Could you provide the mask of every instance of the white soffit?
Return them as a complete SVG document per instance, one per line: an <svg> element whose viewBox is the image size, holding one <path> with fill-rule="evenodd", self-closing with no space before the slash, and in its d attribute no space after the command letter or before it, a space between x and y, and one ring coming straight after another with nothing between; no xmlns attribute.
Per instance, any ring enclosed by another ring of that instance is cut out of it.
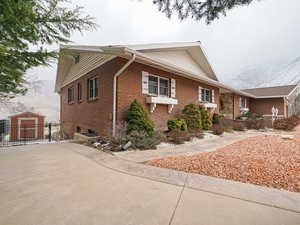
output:
<svg viewBox="0 0 300 225"><path fill-rule="evenodd" d="M203 77L207 76L206 74L186 50L172 50L174 51L168 50L170 51L152 51L148 52L148 51L143 52L145 55L151 58L164 62L175 65L185 70Z"/></svg>
<svg viewBox="0 0 300 225"><path fill-rule="evenodd" d="M182 43L177 43L154 44L136 45L128 45L127 47L134 50L142 53L154 59L169 63L181 68L194 74L196 74L202 77L204 76L214 80L218 81L218 79L210 64L206 55L201 46L200 42L186 42Z"/></svg>

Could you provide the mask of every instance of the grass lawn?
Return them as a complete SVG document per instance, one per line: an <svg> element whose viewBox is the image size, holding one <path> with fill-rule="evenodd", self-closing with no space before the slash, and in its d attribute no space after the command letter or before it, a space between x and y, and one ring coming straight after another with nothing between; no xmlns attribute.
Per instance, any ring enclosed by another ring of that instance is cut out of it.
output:
<svg viewBox="0 0 300 225"><path fill-rule="evenodd" d="M270 135L253 137L242 140L212 152L199 154L191 156L183 156L152 160L145 163L148 165L193 173L227 179L264 186L289 190L289 191L300 192L300 138L299 136L293 140L283 140L280 136Z"/></svg>

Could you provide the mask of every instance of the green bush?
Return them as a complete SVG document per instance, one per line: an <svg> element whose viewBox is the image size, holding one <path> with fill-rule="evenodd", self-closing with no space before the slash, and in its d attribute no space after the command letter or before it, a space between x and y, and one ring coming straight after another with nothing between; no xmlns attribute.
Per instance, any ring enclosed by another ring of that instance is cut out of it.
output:
<svg viewBox="0 0 300 225"><path fill-rule="evenodd" d="M209 113L208 112L203 106L200 105L198 106L201 113L202 127L203 130L209 130L212 126L212 119Z"/></svg>
<svg viewBox="0 0 300 225"><path fill-rule="evenodd" d="M129 111L128 110L127 121L128 125L127 126L127 133L129 134L132 132L136 131L145 132L148 136L152 136L154 133L154 123L149 118L148 112L135 100L131 105Z"/></svg>
<svg viewBox="0 0 300 225"><path fill-rule="evenodd" d="M168 129L169 131L176 130L182 131L186 132L188 130L186 121L183 119L178 118L176 119L168 120Z"/></svg>
<svg viewBox="0 0 300 225"><path fill-rule="evenodd" d="M133 147L137 149L144 150L152 149L156 149L158 144L160 144L165 138L161 133L157 132L152 132L154 133L150 136L144 131L132 131L131 133L127 135L126 139L128 140L126 141L131 141Z"/></svg>
<svg viewBox="0 0 300 225"><path fill-rule="evenodd" d="M218 113L214 113L213 115L212 122L214 124L220 124L221 121L220 121L223 117L223 115Z"/></svg>
<svg viewBox="0 0 300 225"><path fill-rule="evenodd" d="M243 117L247 117L249 119L253 119L262 118L262 116L258 114L249 112L248 112L244 114L240 116L239 115L239 119Z"/></svg>
<svg viewBox="0 0 300 225"><path fill-rule="evenodd" d="M189 104L185 106L182 112L184 120L186 121L187 126L188 130L202 129L201 112L198 105L194 104Z"/></svg>

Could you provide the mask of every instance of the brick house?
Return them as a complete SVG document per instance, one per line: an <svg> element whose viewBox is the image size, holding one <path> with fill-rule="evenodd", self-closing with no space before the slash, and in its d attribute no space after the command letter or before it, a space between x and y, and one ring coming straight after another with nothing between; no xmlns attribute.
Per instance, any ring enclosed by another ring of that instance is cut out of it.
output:
<svg viewBox="0 0 300 225"><path fill-rule="evenodd" d="M235 117L239 116L247 106L248 99L255 96L220 83L203 50L200 42L190 42L186 43L176 43L118 46L61 46L60 50L63 54L59 60L56 83L56 90L61 96L61 121L64 132L71 138L75 132L86 132L97 133L101 135L115 135L117 122L124 120L131 103L136 99L149 111L150 117L154 122L157 129L165 129L168 119L174 118L180 114L184 106L190 103L201 104L212 113L220 111L220 98L221 94L233 96L235 100L232 105Z"/></svg>
<svg viewBox="0 0 300 225"><path fill-rule="evenodd" d="M300 91L300 85L299 84L295 85L278 86L261 88L248 89L242 90L255 96L255 98L250 98L249 105L251 112L259 114L265 116L263 117L268 117L272 116L272 108L274 107L278 109L278 117L287 117L296 114L300 113L299 97Z"/></svg>

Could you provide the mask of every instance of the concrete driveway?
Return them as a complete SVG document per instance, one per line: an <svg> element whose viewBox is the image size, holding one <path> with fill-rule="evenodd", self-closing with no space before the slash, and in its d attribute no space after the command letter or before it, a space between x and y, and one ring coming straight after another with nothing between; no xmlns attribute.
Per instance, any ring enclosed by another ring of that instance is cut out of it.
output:
<svg viewBox="0 0 300 225"><path fill-rule="evenodd" d="M0 150L0 225L7 225L78 225L167 225L171 224L182 225L270 225L300 225L300 212L297 208L299 194L293 193L297 202L291 208L274 206L224 194L201 190L206 184L199 189L193 188L184 182L189 178L181 173L176 172L177 179L172 178L174 182L167 182L150 178L140 173L160 175L167 172L158 168L145 167L144 165L132 164L123 160L114 160L111 155L106 154L80 145L67 143L61 144L35 145L15 147ZM174 176L173 172L168 171L169 178ZM285 199L290 200L290 196Z"/></svg>

